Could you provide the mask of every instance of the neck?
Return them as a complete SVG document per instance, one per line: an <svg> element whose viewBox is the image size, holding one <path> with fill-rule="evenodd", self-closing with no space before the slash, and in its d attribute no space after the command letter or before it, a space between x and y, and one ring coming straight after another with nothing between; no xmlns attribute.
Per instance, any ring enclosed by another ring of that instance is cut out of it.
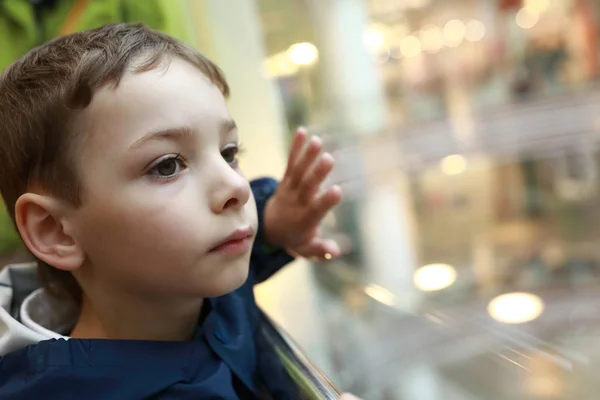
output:
<svg viewBox="0 0 600 400"><path fill-rule="evenodd" d="M94 297L84 294L82 299L81 312L77 322L71 334L72 338L86 338L132 340L177 341L186 341L192 338L197 325L203 303L203 299L173 302L165 301L165 299L134 299L129 296L111 296L107 294Z"/></svg>

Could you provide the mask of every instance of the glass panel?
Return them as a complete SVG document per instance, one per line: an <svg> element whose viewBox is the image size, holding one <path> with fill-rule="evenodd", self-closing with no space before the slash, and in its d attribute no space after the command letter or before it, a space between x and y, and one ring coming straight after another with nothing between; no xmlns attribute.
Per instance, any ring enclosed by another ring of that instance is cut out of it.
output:
<svg viewBox="0 0 600 400"><path fill-rule="evenodd" d="M288 321L283 325L339 387L366 399L450 400L459 399L595 399L600 388L597 378L600 368L600 347L596 341L600 327L600 182L598 163L600 156L599 30L600 2L593 0L363 0L310 0L283 2L260 0L269 58L273 80L279 84L291 127L304 123L325 136L326 149L337 158L331 182L341 184L346 198L322 227L327 236L336 238L346 254L339 259L314 266L314 310L301 313L323 323L319 340ZM305 64L290 56L294 43L314 43L319 57L306 57ZM278 293L293 292L294 279L276 278L288 288ZM365 47L371 64L363 61ZM285 59L296 65L286 70ZM385 115L376 121L381 107Z"/></svg>
<svg viewBox="0 0 600 400"><path fill-rule="evenodd" d="M265 314L261 314L261 333L268 343L274 350L287 373L291 378L295 385L294 391L298 398L305 400L315 400L319 399L330 400L338 400L341 394L330 381L302 354L298 347L285 332L276 326Z"/></svg>

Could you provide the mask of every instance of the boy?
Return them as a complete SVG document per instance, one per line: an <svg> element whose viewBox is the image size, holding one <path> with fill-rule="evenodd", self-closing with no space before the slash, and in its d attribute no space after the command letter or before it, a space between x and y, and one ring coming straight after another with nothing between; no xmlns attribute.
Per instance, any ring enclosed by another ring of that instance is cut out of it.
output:
<svg viewBox="0 0 600 400"><path fill-rule="evenodd" d="M32 292L16 290L29 268L8 268L0 280L0 350L0 398L21 399L144 399L148 398L213 399L257 398L265 390L277 397L286 397L277 368L257 330L258 311L252 292L253 284L263 281L292 259L288 254L324 258L340 255L336 244L319 238L316 228L325 214L341 200L338 186L319 194L319 187L331 170L334 159L321 152L320 142L299 130L292 147L287 171L278 189L271 179L247 183L238 166L238 132L224 102L230 90L218 67L190 47L142 25L119 24L59 38L33 50L6 70L0 82L0 158L4 161L0 179L0 192L26 246L38 261L44 289Z"/></svg>

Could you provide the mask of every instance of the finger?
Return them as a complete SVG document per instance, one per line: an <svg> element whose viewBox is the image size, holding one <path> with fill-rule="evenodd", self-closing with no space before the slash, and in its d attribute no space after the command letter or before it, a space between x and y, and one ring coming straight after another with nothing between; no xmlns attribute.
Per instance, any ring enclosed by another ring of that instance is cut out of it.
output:
<svg viewBox="0 0 600 400"><path fill-rule="evenodd" d="M339 257L341 253L339 247L335 241L331 240L325 240L321 238L318 237L314 238L307 244L298 249L298 253L304 257L315 261L330 260Z"/></svg>
<svg viewBox="0 0 600 400"><path fill-rule="evenodd" d="M293 166L290 173L291 182L293 186L297 186L301 181L303 177L310 167L313 164L320 153L322 148L322 143L321 139L315 136L311 138L306 149L298 158L296 162Z"/></svg>
<svg viewBox="0 0 600 400"><path fill-rule="evenodd" d="M323 258L327 259L328 260L337 258L341 256L341 249L337 242L335 240L329 239L330 240L325 240L323 243Z"/></svg>
<svg viewBox="0 0 600 400"><path fill-rule="evenodd" d="M318 225L328 212L340 202L342 197L342 192L339 186L335 185L322 194L314 201L309 214L307 218L306 225Z"/></svg>
<svg viewBox="0 0 600 400"><path fill-rule="evenodd" d="M308 134L307 130L303 127L299 127L296 132L294 139L293 139L288 160L288 163L285 176L287 176L293 168L298 158L301 153L307 138Z"/></svg>
<svg viewBox="0 0 600 400"><path fill-rule="evenodd" d="M307 203L316 196L322 183L323 183L333 168L334 164L334 157L328 153L324 153L318 160L308 173L306 173L300 183L300 200L305 203Z"/></svg>

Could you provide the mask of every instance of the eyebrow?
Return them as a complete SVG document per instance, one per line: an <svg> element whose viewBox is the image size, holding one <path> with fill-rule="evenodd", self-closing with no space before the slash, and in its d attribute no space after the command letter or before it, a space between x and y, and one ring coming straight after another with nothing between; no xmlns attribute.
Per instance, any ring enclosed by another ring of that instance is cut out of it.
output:
<svg viewBox="0 0 600 400"><path fill-rule="evenodd" d="M136 149L141 147L145 144L151 141L169 140L175 140L185 138L190 138L195 136L196 132L192 129L188 127L182 126L184 127L171 128L163 130L152 132L145 135L133 143L130 147L130 149Z"/></svg>
<svg viewBox="0 0 600 400"><path fill-rule="evenodd" d="M237 129L237 125L235 121L233 119L229 118L223 121L221 129L221 135L227 134L228 133L236 129Z"/></svg>
<svg viewBox="0 0 600 400"><path fill-rule="evenodd" d="M171 128L157 131L147 134L133 143L130 147L130 149L136 149L142 146L149 141L162 140L170 140L187 139L195 137L197 134L196 130L187 126L183 126L181 127ZM221 125L220 134L222 136L232 131L238 127L233 119L228 118L223 121Z"/></svg>

